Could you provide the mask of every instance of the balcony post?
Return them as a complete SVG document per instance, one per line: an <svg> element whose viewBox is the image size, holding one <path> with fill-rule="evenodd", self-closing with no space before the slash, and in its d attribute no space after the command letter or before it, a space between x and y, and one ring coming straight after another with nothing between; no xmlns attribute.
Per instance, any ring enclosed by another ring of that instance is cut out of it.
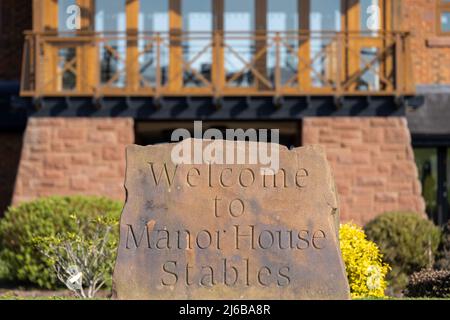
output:
<svg viewBox="0 0 450 320"><path fill-rule="evenodd" d="M405 74L403 66L403 59L405 58L404 51L404 45L402 37L400 33L396 33L395 36L395 45L396 67L396 78L395 82L396 90L396 95L399 96L405 91Z"/></svg>
<svg viewBox="0 0 450 320"><path fill-rule="evenodd" d="M282 84L281 63L281 39L280 32L276 32L275 39L275 61L276 59L275 66L275 77L274 86L276 98L280 98L282 93Z"/></svg>
<svg viewBox="0 0 450 320"><path fill-rule="evenodd" d="M58 53L57 47L46 42L42 42L42 37L38 35L37 42L37 52L36 50L37 57L36 61L44 61L41 67L39 62L37 73L38 77L37 82L37 89L40 95L41 94L46 91L55 91L57 88ZM38 13L41 17L36 17L36 21L35 25L40 29L36 32L48 32L56 34L58 30L58 0L41 0L41 4L37 6L39 7Z"/></svg>
<svg viewBox="0 0 450 320"><path fill-rule="evenodd" d="M343 51L344 43L343 44L344 39L343 34L339 33L336 40L337 41L336 50L336 68L335 81L336 91L335 95L340 98L343 94L342 89L342 83L345 79L343 77L342 67L345 63Z"/></svg>
<svg viewBox="0 0 450 320"><path fill-rule="evenodd" d="M385 0L381 2L382 18L382 24L381 28L387 32L383 37L383 49L391 53L386 56L385 62L382 66L382 71L385 78L389 79L391 75L395 74L394 65L395 56L393 51L391 49L395 50L394 45L394 40L392 35L392 31L397 31L392 29L395 21L394 16L394 7L393 0ZM393 91L395 87L395 79L394 77L392 83L389 83L385 89L388 91Z"/></svg>
<svg viewBox="0 0 450 320"><path fill-rule="evenodd" d="M182 30L181 2L182 0L169 0L169 11L170 34L169 32L170 40L169 69L169 74L168 78L170 91L180 90L182 88L183 74L183 67Z"/></svg>
<svg viewBox="0 0 450 320"><path fill-rule="evenodd" d="M311 88L311 73L309 67L311 64L311 55L310 42L311 38L310 27L310 0L298 0L298 14L300 18L299 25L300 30L299 37L298 64L298 82L300 89L305 92Z"/></svg>
<svg viewBox="0 0 450 320"><path fill-rule="evenodd" d="M224 37L223 33L224 25L224 0L214 0L213 5L214 26L213 30L214 34L214 45L213 64L212 83L213 83L214 95L219 98L223 89L225 79L225 75L224 48Z"/></svg>
<svg viewBox="0 0 450 320"><path fill-rule="evenodd" d="M267 30L267 0L256 0L255 3L255 31L255 57L257 56L255 63L255 68L263 77L267 78L267 59L268 41L273 39L268 39ZM259 90L269 89L266 85L256 78L256 85Z"/></svg>
<svg viewBox="0 0 450 320"><path fill-rule="evenodd" d="M403 62L405 66L405 90L406 90L410 93L415 91L415 82L413 70L413 63L411 53L412 55L411 38L410 34L406 33L402 33L402 34L401 38L404 44Z"/></svg>
<svg viewBox="0 0 450 320"><path fill-rule="evenodd" d="M40 7L41 11L37 13L41 16L35 19L39 21L35 22L40 26L40 31L57 31L59 22L58 15L58 0L41 0L42 3Z"/></svg>
<svg viewBox="0 0 450 320"><path fill-rule="evenodd" d="M41 0L33 0L32 4L33 16L33 31L35 32L39 32L43 30L43 7L44 2Z"/></svg>
<svg viewBox="0 0 450 320"><path fill-rule="evenodd" d="M126 60L126 83L127 91L136 92L139 88L139 80L140 76L139 67L139 55L138 40L139 18L139 10L140 12L139 0L127 0L126 3L127 43Z"/></svg>
<svg viewBox="0 0 450 320"><path fill-rule="evenodd" d="M99 73L100 69L99 60L98 44L95 39L94 33L95 15L95 0L77 0L77 4L80 8L81 12L81 20L80 22L81 30L77 33L81 36L88 36L93 37L91 41L87 42L79 48L78 68L82 70L83 79L80 79L80 89L82 92L86 92L90 94L95 93L96 88L98 87Z"/></svg>
<svg viewBox="0 0 450 320"><path fill-rule="evenodd" d="M343 12L345 17L345 28L347 36L346 43L346 52L347 70L346 74L348 79L358 72L360 69L360 47L362 36L360 33L361 26L360 17L361 11L360 0L346 0ZM351 91L357 91L357 84L354 82L349 85L347 89Z"/></svg>
<svg viewBox="0 0 450 320"><path fill-rule="evenodd" d="M41 85L40 76L42 71L39 63L35 63L40 60L39 40L39 36L37 34L32 40L30 46L32 46L32 50L33 56L31 60L34 67L33 74L35 78L31 82L35 84L33 88L38 96L41 89ZM32 4L33 12L33 32L41 32L43 29L43 0L33 0Z"/></svg>
<svg viewBox="0 0 450 320"><path fill-rule="evenodd" d="M95 0L77 0L77 5L80 7L81 11L81 18L80 16L81 22L80 20L81 31L87 32L88 31L93 31L94 29L95 17Z"/></svg>
<svg viewBox="0 0 450 320"><path fill-rule="evenodd" d="M161 65L161 51L162 41L160 33L157 33L156 36L155 44L156 48L156 75L155 94L155 98L158 99L161 97L162 74Z"/></svg>

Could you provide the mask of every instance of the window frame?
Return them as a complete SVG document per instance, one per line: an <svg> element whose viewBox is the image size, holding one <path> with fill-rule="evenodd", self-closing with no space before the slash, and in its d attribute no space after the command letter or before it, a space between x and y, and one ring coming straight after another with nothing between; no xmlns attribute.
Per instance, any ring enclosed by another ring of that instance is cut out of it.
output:
<svg viewBox="0 0 450 320"><path fill-rule="evenodd" d="M450 1L438 0L437 0L436 19L436 24L437 34L441 36L450 36L450 31L444 31L442 28L442 23L441 18L443 13L449 13L450 15Z"/></svg>

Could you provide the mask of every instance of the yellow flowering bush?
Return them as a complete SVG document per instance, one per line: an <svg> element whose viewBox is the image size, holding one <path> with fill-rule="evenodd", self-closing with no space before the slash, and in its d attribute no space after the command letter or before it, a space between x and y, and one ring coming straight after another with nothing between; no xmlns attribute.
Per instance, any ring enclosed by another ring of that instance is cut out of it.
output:
<svg viewBox="0 0 450 320"><path fill-rule="evenodd" d="M383 297L387 284L385 279L386 275L390 269L389 265L383 263L381 254L378 247L374 242L367 240L365 233L360 227L354 224L343 224L340 228L340 245L342 254L346 267L347 275L350 287L352 298Z"/></svg>

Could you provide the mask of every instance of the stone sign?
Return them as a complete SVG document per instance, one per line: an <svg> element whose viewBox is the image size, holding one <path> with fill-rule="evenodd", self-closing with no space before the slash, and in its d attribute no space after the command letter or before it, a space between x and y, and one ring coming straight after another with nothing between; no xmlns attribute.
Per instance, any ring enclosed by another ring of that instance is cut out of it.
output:
<svg viewBox="0 0 450 320"><path fill-rule="evenodd" d="M282 146L279 151L279 171L275 174L263 173L259 164L174 164L171 155L174 143L143 147L130 145L127 149L127 168L125 185L127 192L127 200L121 217L118 255L114 273L114 297L118 299L349 299L349 289L338 240L339 214L334 181L324 152L320 146L308 146L290 151ZM252 143L234 143L234 151L239 154ZM212 141L201 141L204 147Z"/></svg>

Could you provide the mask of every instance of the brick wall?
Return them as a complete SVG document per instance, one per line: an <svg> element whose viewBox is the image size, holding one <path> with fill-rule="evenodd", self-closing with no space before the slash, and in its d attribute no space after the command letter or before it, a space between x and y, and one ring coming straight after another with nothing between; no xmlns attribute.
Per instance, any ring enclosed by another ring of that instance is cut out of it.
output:
<svg viewBox="0 0 450 320"><path fill-rule="evenodd" d="M20 69L22 61L22 50L24 43L24 39L23 32L32 28L32 0L1 0L0 3L0 80L20 80Z"/></svg>
<svg viewBox="0 0 450 320"><path fill-rule="evenodd" d="M390 210L410 210L424 214L425 209L417 170L411 145L411 140L406 120L402 118L305 118L303 125L303 144L321 144L325 147L334 172L341 205L341 220L346 221L351 220L362 225L369 221L379 214Z"/></svg>
<svg viewBox="0 0 450 320"><path fill-rule="evenodd" d="M437 24L439 22L436 18L437 0L401 0L403 5L402 8L402 30L407 30L411 32L411 50L414 76L416 84L450 84L450 36L437 36Z"/></svg>
<svg viewBox="0 0 450 320"><path fill-rule="evenodd" d="M107 118L101 119L69 118L30 118L24 137L23 147L13 200L15 204L42 196L55 195L76 195L80 194L108 196L115 199L124 200L125 192L123 187L125 171L125 146L134 143L134 124L132 119L117 119Z"/></svg>

